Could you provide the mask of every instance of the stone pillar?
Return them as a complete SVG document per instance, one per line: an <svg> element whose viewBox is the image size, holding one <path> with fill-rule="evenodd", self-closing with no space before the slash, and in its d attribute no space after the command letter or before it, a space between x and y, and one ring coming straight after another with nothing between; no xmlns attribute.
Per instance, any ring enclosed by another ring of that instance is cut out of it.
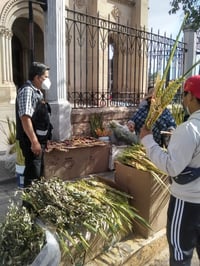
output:
<svg viewBox="0 0 200 266"><path fill-rule="evenodd" d="M12 67L12 61L11 44L12 34L8 29L2 28L0 31L0 41L1 45L0 48L2 57L1 60L3 68L2 74L2 78L1 82L3 83L6 83L13 82Z"/></svg>
<svg viewBox="0 0 200 266"><path fill-rule="evenodd" d="M4 27L0 27L0 102L10 103L14 103L16 95L16 88L14 83L13 83L12 62L12 50L11 46L12 32L7 29Z"/></svg>
<svg viewBox="0 0 200 266"><path fill-rule="evenodd" d="M185 62L184 69L184 73L190 69L195 62L196 58L196 32L193 30L189 28L185 28L184 31L184 43L186 43ZM195 68L193 68L191 72L187 75L190 76L195 74Z"/></svg>
<svg viewBox="0 0 200 266"><path fill-rule="evenodd" d="M44 33L45 49L45 63L50 66L50 77L52 84L51 89L46 93L46 97L50 104L52 109L52 123L54 128L53 133L53 140L64 140L70 138L71 134L71 104L67 101L66 76L66 63L65 30L65 1L55 0L48 0L48 9L45 15L45 29Z"/></svg>

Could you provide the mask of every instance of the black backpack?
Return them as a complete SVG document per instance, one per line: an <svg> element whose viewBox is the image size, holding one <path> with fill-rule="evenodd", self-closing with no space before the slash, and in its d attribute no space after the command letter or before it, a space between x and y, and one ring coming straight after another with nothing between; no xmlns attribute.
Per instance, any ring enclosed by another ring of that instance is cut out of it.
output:
<svg viewBox="0 0 200 266"><path fill-rule="evenodd" d="M43 100L38 100L37 105L36 103L36 108L32 117L32 121L35 133L36 133L38 140L41 144L46 144L47 142L48 139L49 141L52 137L52 131L53 127L51 123L50 122L51 109L49 104Z"/></svg>

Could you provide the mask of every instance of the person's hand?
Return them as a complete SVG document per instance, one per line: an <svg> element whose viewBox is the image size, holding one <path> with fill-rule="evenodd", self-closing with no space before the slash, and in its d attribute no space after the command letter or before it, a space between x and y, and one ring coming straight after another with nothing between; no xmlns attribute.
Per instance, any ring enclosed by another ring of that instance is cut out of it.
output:
<svg viewBox="0 0 200 266"><path fill-rule="evenodd" d="M140 131L140 136L139 134L140 139L141 139L147 135L152 134L152 131L148 129L147 128L145 125L143 125Z"/></svg>
<svg viewBox="0 0 200 266"><path fill-rule="evenodd" d="M31 151L37 156L39 156L42 150L40 143L37 141L36 142L32 142L31 147Z"/></svg>
<svg viewBox="0 0 200 266"><path fill-rule="evenodd" d="M135 130L135 123L133 121L129 120L127 123L127 126L130 132L134 132Z"/></svg>

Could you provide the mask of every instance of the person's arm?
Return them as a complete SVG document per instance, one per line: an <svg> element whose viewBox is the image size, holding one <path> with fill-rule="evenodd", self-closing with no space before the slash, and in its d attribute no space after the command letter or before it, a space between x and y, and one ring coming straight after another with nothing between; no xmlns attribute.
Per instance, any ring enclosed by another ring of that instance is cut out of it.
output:
<svg viewBox="0 0 200 266"><path fill-rule="evenodd" d="M150 130L147 129L146 126L143 126L140 133L140 139L146 150L146 153L149 159L160 169L166 173L170 176L176 176L181 173L186 166L190 166L191 161L193 157L196 146L196 140L195 133L190 125L187 127L183 124L177 127L171 137L167 151L163 150L154 140Z"/></svg>
<svg viewBox="0 0 200 266"><path fill-rule="evenodd" d="M21 120L23 128L31 143L31 148L32 152L36 155L39 155L41 151L41 146L34 131L31 119L29 116L25 115L24 114L21 118Z"/></svg>

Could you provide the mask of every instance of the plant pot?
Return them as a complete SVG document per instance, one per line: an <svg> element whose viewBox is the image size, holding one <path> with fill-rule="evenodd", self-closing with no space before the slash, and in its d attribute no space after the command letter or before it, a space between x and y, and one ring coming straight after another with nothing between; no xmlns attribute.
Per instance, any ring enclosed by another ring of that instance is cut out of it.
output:
<svg viewBox="0 0 200 266"><path fill-rule="evenodd" d="M24 188L24 172L25 166L23 165L16 164L16 171L17 183L19 188Z"/></svg>
<svg viewBox="0 0 200 266"><path fill-rule="evenodd" d="M101 136L103 137L99 137L98 139L105 142L109 142L110 140L109 136Z"/></svg>

